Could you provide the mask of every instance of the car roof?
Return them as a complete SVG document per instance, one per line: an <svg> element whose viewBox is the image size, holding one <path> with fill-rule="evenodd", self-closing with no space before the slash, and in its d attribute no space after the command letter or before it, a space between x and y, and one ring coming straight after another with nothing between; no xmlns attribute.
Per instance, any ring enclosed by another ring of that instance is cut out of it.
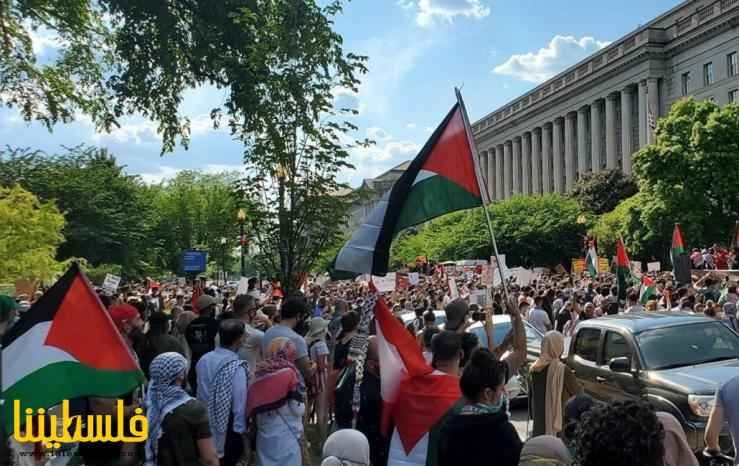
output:
<svg viewBox="0 0 739 466"><path fill-rule="evenodd" d="M638 312L605 316L580 322L580 327L585 328L608 328L622 330L627 330L633 333L640 333L642 331L679 325L716 322L716 320L708 317L686 312Z"/></svg>

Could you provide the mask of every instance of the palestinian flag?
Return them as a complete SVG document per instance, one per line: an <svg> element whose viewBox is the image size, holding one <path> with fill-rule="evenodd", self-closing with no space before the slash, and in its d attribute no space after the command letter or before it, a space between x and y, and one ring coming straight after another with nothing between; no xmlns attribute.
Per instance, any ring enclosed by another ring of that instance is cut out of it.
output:
<svg viewBox="0 0 739 466"><path fill-rule="evenodd" d="M13 400L20 400L22 410L52 407L65 399L89 396L116 397L130 392L144 381L144 376L103 305L76 263L4 334L2 341L2 397L5 428L10 434L13 426Z"/></svg>
<svg viewBox="0 0 739 466"><path fill-rule="evenodd" d="M622 238L619 237L616 244L617 248L616 265L616 273L618 281L618 297L620 301L624 301L626 298L628 288L632 278L630 264Z"/></svg>
<svg viewBox="0 0 739 466"><path fill-rule="evenodd" d="M401 230L420 224L447 213L483 205L483 195L487 201L487 193L481 192L478 177L479 171L475 160L465 111L461 101L454 105L408 168L391 189L378 203L363 223L339 252L330 271L333 279L349 278L347 275L368 274L383 276L388 272L388 262L392 240Z"/></svg>
<svg viewBox="0 0 739 466"><path fill-rule="evenodd" d="M692 263L686 251L678 223L676 223L673 233L671 250L670 251L670 256L673 267L673 274L678 284L681 285L691 284L692 280L691 275Z"/></svg>
<svg viewBox="0 0 739 466"><path fill-rule="evenodd" d="M640 303L645 304L656 296L656 288L654 283L652 279L646 276L642 280L641 286L640 297Z"/></svg>
<svg viewBox="0 0 739 466"><path fill-rule="evenodd" d="M592 278L596 278L598 274L598 259L596 251L594 245L591 245L588 250L586 258L586 268L588 273Z"/></svg>
<svg viewBox="0 0 739 466"><path fill-rule="evenodd" d="M461 409L461 394L458 377L447 375L432 369L426 362L416 341L393 316L382 298L378 298L375 308L375 313L381 374L381 394L383 402L382 428L387 438L391 438L391 449L406 457L399 460L425 458L425 465L436 466L441 424L445 419ZM393 432L388 431L391 425L395 426Z"/></svg>

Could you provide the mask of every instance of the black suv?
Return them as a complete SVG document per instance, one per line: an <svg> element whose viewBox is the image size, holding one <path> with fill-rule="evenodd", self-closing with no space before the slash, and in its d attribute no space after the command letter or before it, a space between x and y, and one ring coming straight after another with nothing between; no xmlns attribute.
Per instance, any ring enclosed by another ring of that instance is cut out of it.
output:
<svg viewBox="0 0 739 466"><path fill-rule="evenodd" d="M567 363L583 386L585 392L597 399L606 402L631 399L648 400L657 410L672 413L681 423L695 452L704 448L704 432L717 388L730 379L739 375L739 336L720 321L687 313L669 312L665 313L640 313L616 315L580 322L571 341ZM721 447L727 452L732 450L732 442L726 426L721 435Z"/></svg>

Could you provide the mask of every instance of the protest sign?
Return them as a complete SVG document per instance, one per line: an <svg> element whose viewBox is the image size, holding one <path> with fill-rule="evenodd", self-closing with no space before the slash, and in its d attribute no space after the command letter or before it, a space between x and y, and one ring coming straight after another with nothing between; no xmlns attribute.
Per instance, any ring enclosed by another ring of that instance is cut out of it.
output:
<svg viewBox="0 0 739 466"><path fill-rule="evenodd" d="M186 277L178 277L177 280L178 286L181 287L185 287L186 285Z"/></svg>
<svg viewBox="0 0 739 466"><path fill-rule="evenodd" d="M482 308L486 306L487 302L487 289L473 289L470 293L470 304L476 304Z"/></svg>
<svg viewBox="0 0 739 466"><path fill-rule="evenodd" d="M410 283L406 273L396 273L396 282L395 289L404 290L402 289L407 289L410 287Z"/></svg>
<svg viewBox="0 0 739 466"><path fill-rule="evenodd" d="M492 286L493 284L492 270L491 267L487 264L486 264L482 266L481 275L481 283L487 286Z"/></svg>
<svg viewBox="0 0 739 466"><path fill-rule="evenodd" d="M647 263L647 271L650 272L660 272L661 270L661 264L658 260L657 262L651 262Z"/></svg>
<svg viewBox="0 0 739 466"><path fill-rule="evenodd" d="M393 272L387 274L383 277L376 276L372 276L372 280L375 286L379 292L390 292L395 290L396 282L396 274Z"/></svg>
<svg viewBox="0 0 739 466"><path fill-rule="evenodd" d="M603 257L599 257L598 260L598 272L601 273L605 273L609 272L609 262L607 258Z"/></svg>
<svg viewBox="0 0 739 466"><path fill-rule="evenodd" d="M532 279L532 272L527 269L523 267L518 267L510 270L511 274L516 279L516 283L520 286L524 286L529 285Z"/></svg>
<svg viewBox="0 0 739 466"><path fill-rule="evenodd" d="M117 290L121 280L121 277L110 274L107 274L105 278L102 286L103 290L104 290L110 293L115 293Z"/></svg>
<svg viewBox="0 0 739 466"><path fill-rule="evenodd" d="M585 270L586 264L585 259L579 258L573 258L571 264L571 269L573 274L577 276L581 275Z"/></svg>
<svg viewBox="0 0 739 466"><path fill-rule="evenodd" d="M639 261L631 260L630 263L631 273L638 277L642 276L642 263Z"/></svg>
<svg viewBox="0 0 739 466"><path fill-rule="evenodd" d="M457 282L453 279L451 278L448 280L450 292L450 298L453 300L458 298L459 296L459 292L456 283Z"/></svg>
<svg viewBox="0 0 739 466"><path fill-rule="evenodd" d="M248 278L244 277L241 277L238 285L236 295L246 295L248 292Z"/></svg>
<svg viewBox="0 0 739 466"><path fill-rule="evenodd" d="M408 274L408 278L411 285L418 285L420 281L419 273L417 272L412 272Z"/></svg>

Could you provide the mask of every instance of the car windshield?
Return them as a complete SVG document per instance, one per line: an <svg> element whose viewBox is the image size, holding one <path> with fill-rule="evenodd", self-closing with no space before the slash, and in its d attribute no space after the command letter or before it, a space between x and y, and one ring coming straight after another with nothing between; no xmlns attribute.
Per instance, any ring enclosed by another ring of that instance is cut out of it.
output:
<svg viewBox="0 0 739 466"><path fill-rule="evenodd" d="M645 361L647 369L655 370L666 369L737 358L739 357L739 337L728 329L725 325L719 322L712 322L703 324L682 325L645 331L635 336Z"/></svg>

